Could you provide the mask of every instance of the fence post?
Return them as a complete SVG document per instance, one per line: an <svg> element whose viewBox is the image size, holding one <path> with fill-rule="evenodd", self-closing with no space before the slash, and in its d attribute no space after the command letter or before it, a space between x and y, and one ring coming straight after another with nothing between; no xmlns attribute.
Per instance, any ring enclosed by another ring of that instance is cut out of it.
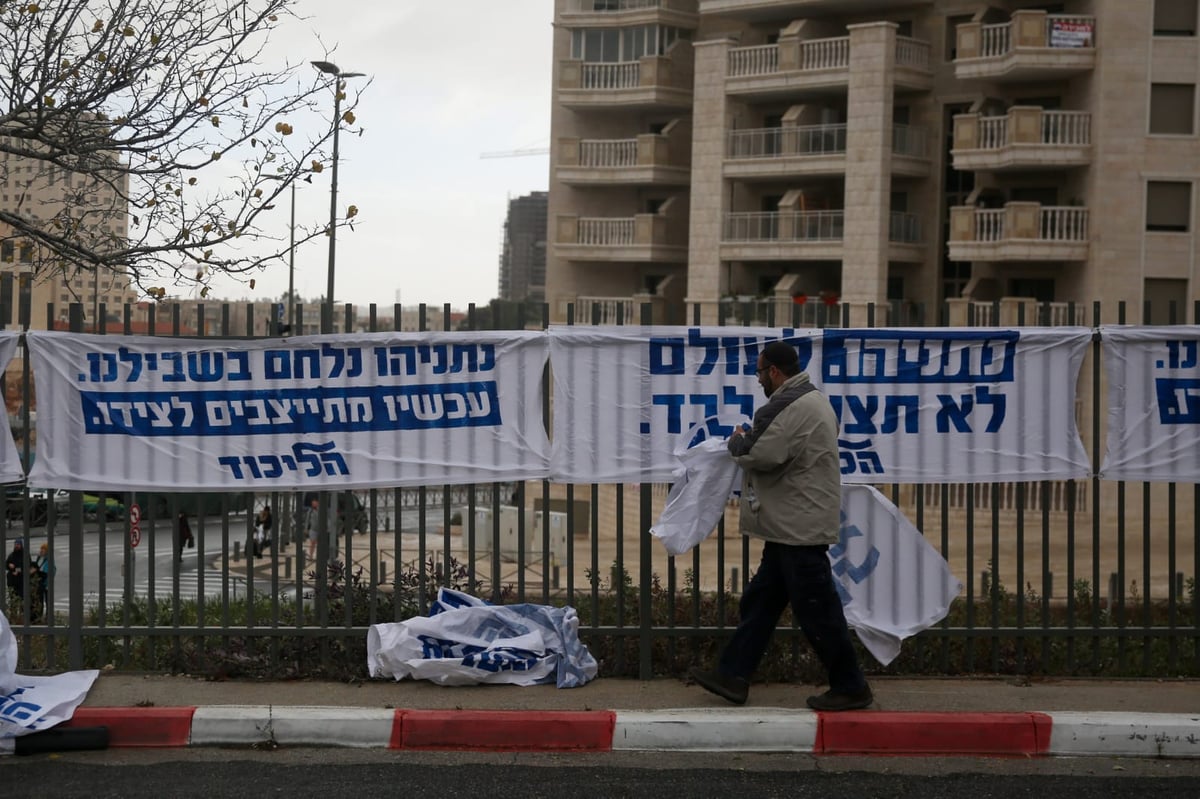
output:
<svg viewBox="0 0 1200 799"><path fill-rule="evenodd" d="M651 596L652 580L652 536L649 529L653 526L652 505L652 486L643 482L640 486L640 505L639 512L640 538L639 643L639 678L646 681L653 677L652 658L654 637ZM652 305L644 302L641 306L641 324L647 326L653 324Z"/></svg>

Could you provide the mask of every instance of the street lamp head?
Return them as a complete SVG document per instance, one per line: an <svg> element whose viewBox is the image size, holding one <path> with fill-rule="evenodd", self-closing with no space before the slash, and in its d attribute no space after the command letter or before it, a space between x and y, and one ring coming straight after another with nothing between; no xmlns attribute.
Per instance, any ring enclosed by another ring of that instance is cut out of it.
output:
<svg viewBox="0 0 1200 799"><path fill-rule="evenodd" d="M311 61L310 63L322 73L333 75L339 78L348 78L365 76L365 73L353 72L342 72L336 64L326 61Z"/></svg>

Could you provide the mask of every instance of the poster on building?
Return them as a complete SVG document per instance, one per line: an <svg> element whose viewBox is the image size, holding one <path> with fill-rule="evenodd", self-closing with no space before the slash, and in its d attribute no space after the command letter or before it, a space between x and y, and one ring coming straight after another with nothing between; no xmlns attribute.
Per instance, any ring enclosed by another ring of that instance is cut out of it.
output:
<svg viewBox="0 0 1200 799"><path fill-rule="evenodd" d="M675 454L680 434L699 424L698 436L728 436L735 418L748 418L766 400L756 378L757 356L765 343L780 339L795 345L802 368L829 397L840 420L839 446L844 483L984 482L1082 478L1089 473L1089 462L1075 423L1076 380L1092 331L1086 328L809 329L632 327L551 327L550 334L554 382L552 478L566 482L671 482L679 463Z"/></svg>
<svg viewBox="0 0 1200 799"><path fill-rule="evenodd" d="M12 417L6 411L0 424L4 428L0 433L0 483L16 482L24 479L25 471L22 465L21 451L17 446L17 437L23 438L25 431L18 431L15 437L10 421ZM0 331L0 367L7 367L12 361L18 347L19 331ZM18 415L18 419L24 422L24 415ZM36 418L36 413L31 410L31 417ZM20 383L9 383L11 387ZM11 409L19 411L18 407Z"/></svg>
<svg viewBox="0 0 1200 799"><path fill-rule="evenodd" d="M1200 326L1180 326L1167 327L1103 326L1101 330L1107 386L1108 416L1106 447L1100 474L1103 479L1175 482L1200 482Z"/></svg>
<svg viewBox="0 0 1200 799"><path fill-rule="evenodd" d="M543 375L547 354L547 338L540 332L402 333L355 334L246 341L95 336L31 330L28 339L42 411L31 483L39 486L88 490L123 491L148 489L257 491L453 484L547 477L549 444L542 418Z"/></svg>
<svg viewBox="0 0 1200 799"><path fill-rule="evenodd" d="M1068 18L1056 17L1050 19L1050 46L1054 48L1088 48L1093 47L1093 32L1094 24L1090 19L1080 18Z"/></svg>

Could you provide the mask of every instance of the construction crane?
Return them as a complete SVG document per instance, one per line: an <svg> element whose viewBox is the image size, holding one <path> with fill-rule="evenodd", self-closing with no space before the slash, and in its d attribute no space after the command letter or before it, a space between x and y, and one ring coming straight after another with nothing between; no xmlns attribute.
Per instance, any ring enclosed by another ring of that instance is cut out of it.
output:
<svg viewBox="0 0 1200 799"><path fill-rule="evenodd" d="M531 147L504 151L499 151L485 152L480 154L480 159L492 159L533 156L548 155L550 151L548 147Z"/></svg>

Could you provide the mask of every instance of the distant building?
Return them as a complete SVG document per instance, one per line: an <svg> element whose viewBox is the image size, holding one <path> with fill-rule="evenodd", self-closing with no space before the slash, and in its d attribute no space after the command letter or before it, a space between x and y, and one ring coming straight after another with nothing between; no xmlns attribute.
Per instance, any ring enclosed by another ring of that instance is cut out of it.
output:
<svg viewBox="0 0 1200 799"><path fill-rule="evenodd" d="M83 226L92 246L100 249L125 247L128 231L128 177L118 169L95 175L76 173L62 167L0 148L0 211L25 214L35 220L71 223ZM114 269L86 270L63 263L11 227L0 222L0 300L7 304L0 312L6 324L21 324L20 306L26 302L30 310L29 326L42 329L48 328L47 306L54 304L54 320L66 320L69 303L82 303L89 330L102 304L110 315L137 298L127 275Z"/></svg>
<svg viewBox="0 0 1200 799"><path fill-rule="evenodd" d="M540 302L545 298L545 286L547 214L548 192L534 192L509 201L508 215L504 227L504 241L500 259L499 298L505 300L534 300Z"/></svg>
<svg viewBox="0 0 1200 799"><path fill-rule="evenodd" d="M985 309L1007 297L1051 303L1055 320L1082 323L1090 301L1153 303L1156 322L1167 322L1169 299L1185 307L1200 299L1197 201L1200 143L1196 88L1200 53L1196 0L1061 0L1049 3L966 0L555 0L549 215L552 221L546 293L555 322L574 304L577 317L632 320L636 302L653 302L656 323L682 323L681 306L712 323L734 303L752 301L761 324L822 303L844 304L853 324L865 324L870 303L888 307L876 322L937 321L943 303L964 323L967 302Z"/></svg>

